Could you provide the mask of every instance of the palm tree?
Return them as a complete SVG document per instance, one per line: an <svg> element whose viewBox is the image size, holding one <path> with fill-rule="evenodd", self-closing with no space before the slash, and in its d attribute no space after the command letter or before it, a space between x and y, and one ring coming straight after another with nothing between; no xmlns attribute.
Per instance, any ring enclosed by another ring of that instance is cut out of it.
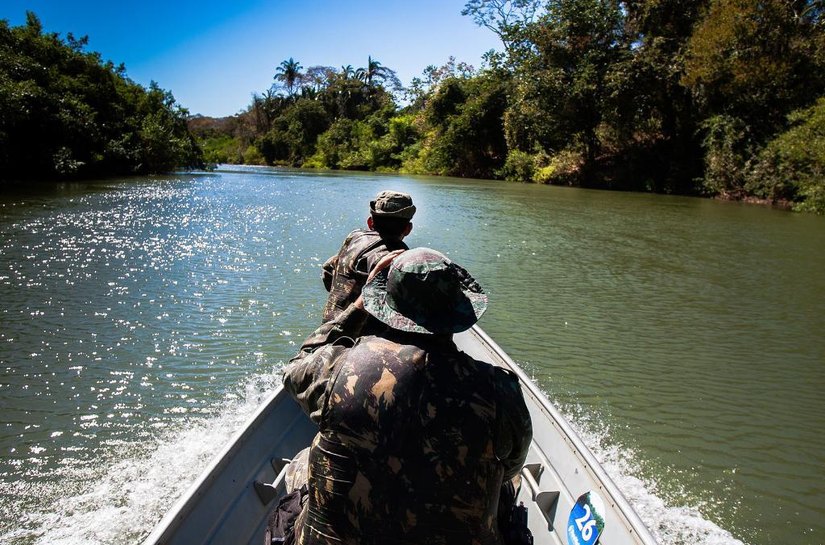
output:
<svg viewBox="0 0 825 545"><path fill-rule="evenodd" d="M355 77L356 72L352 65L341 66L341 74L344 78L345 79L349 79Z"/></svg>
<svg viewBox="0 0 825 545"><path fill-rule="evenodd" d="M300 71L303 67L291 57L288 60L282 61L278 68L276 68L276 74L274 77L275 80L283 82L289 95L293 95L296 85L300 82L302 75Z"/></svg>
<svg viewBox="0 0 825 545"><path fill-rule="evenodd" d="M367 67L363 68L359 68L356 72L356 77L362 81L369 88L374 87L374 82L377 83L388 79L392 81L397 80L397 77L394 71L381 65L380 61L374 60L369 55Z"/></svg>

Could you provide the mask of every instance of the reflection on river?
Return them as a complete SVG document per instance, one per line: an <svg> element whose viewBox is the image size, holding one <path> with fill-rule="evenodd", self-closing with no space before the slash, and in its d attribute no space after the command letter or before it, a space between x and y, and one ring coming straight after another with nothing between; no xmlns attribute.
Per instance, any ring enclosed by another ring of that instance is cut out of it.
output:
<svg viewBox="0 0 825 545"><path fill-rule="evenodd" d="M534 377L574 423L663 543L822 543L825 539L825 402L820 392L825 382L825 218L707 200L436 178L294 172L257 168L239 168L212 173L64 185L51 189L0 197L0 537L1 543L109 543L138 540L150 529L278 380L278 370L318 321L325 293L318 277L320 263L336 250L347 231L364 223L368 200L380 189L409 191L419 206L409 244L439 248L474 273L491 297L491 306L480 325Z"/></svg>

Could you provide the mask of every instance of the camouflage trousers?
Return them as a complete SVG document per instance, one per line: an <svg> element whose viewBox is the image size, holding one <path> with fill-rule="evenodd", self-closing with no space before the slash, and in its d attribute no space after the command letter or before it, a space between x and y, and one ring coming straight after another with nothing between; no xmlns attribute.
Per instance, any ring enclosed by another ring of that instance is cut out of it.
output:
<svg viewBox="0 0 825 545"><path fill-rule="evenodd" d="M286 492L290 493L301 488L303 486L308 484L308 473L309 453L310 447L307 447L298 453L286 467L285 482Z"/></svg>

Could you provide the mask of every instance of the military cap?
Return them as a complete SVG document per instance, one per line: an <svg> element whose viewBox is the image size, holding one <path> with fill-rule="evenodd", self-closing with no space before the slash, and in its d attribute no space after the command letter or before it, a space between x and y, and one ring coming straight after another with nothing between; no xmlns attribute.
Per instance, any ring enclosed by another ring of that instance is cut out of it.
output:
<svg viewBox="0 0 825 545"><path fill-rule="evenodd" d="M382 191L376 196L375 200L370 201L370 209L372 216L376 217L399 218L408 220L412 218L417 208L413 204L411 195L394 191Z"/></svg>
<svg viewBox="0 0 825 545"><path fill-rule="evenodd" d="M437 334L456 333L469 329L480 317L486 309L488 300L481 288L468 272L439 252L423 247L406 251L394 259L390 266L378 273L374 279L363 288L362 294L366 311L377 319L395 329L412 332Z"/></svg>

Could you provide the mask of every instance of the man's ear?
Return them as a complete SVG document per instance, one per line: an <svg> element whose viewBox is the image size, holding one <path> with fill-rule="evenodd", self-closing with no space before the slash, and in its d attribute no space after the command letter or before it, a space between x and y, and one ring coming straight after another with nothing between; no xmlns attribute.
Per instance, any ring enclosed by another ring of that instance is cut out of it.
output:
<svg viewBox="0 0 825 545"><path fill-rule="evenodd" d="M410 234L411 230L412 232L413 224L410 222L404 230L402 236L405 237Z"/></svg>
<svg viewBox="0 0 825 545"><path fill-rule="evenodd" d="M367 223L368 229L373 230L374 230L374 224L372 216L368 216L367 221Z"/></svg>

